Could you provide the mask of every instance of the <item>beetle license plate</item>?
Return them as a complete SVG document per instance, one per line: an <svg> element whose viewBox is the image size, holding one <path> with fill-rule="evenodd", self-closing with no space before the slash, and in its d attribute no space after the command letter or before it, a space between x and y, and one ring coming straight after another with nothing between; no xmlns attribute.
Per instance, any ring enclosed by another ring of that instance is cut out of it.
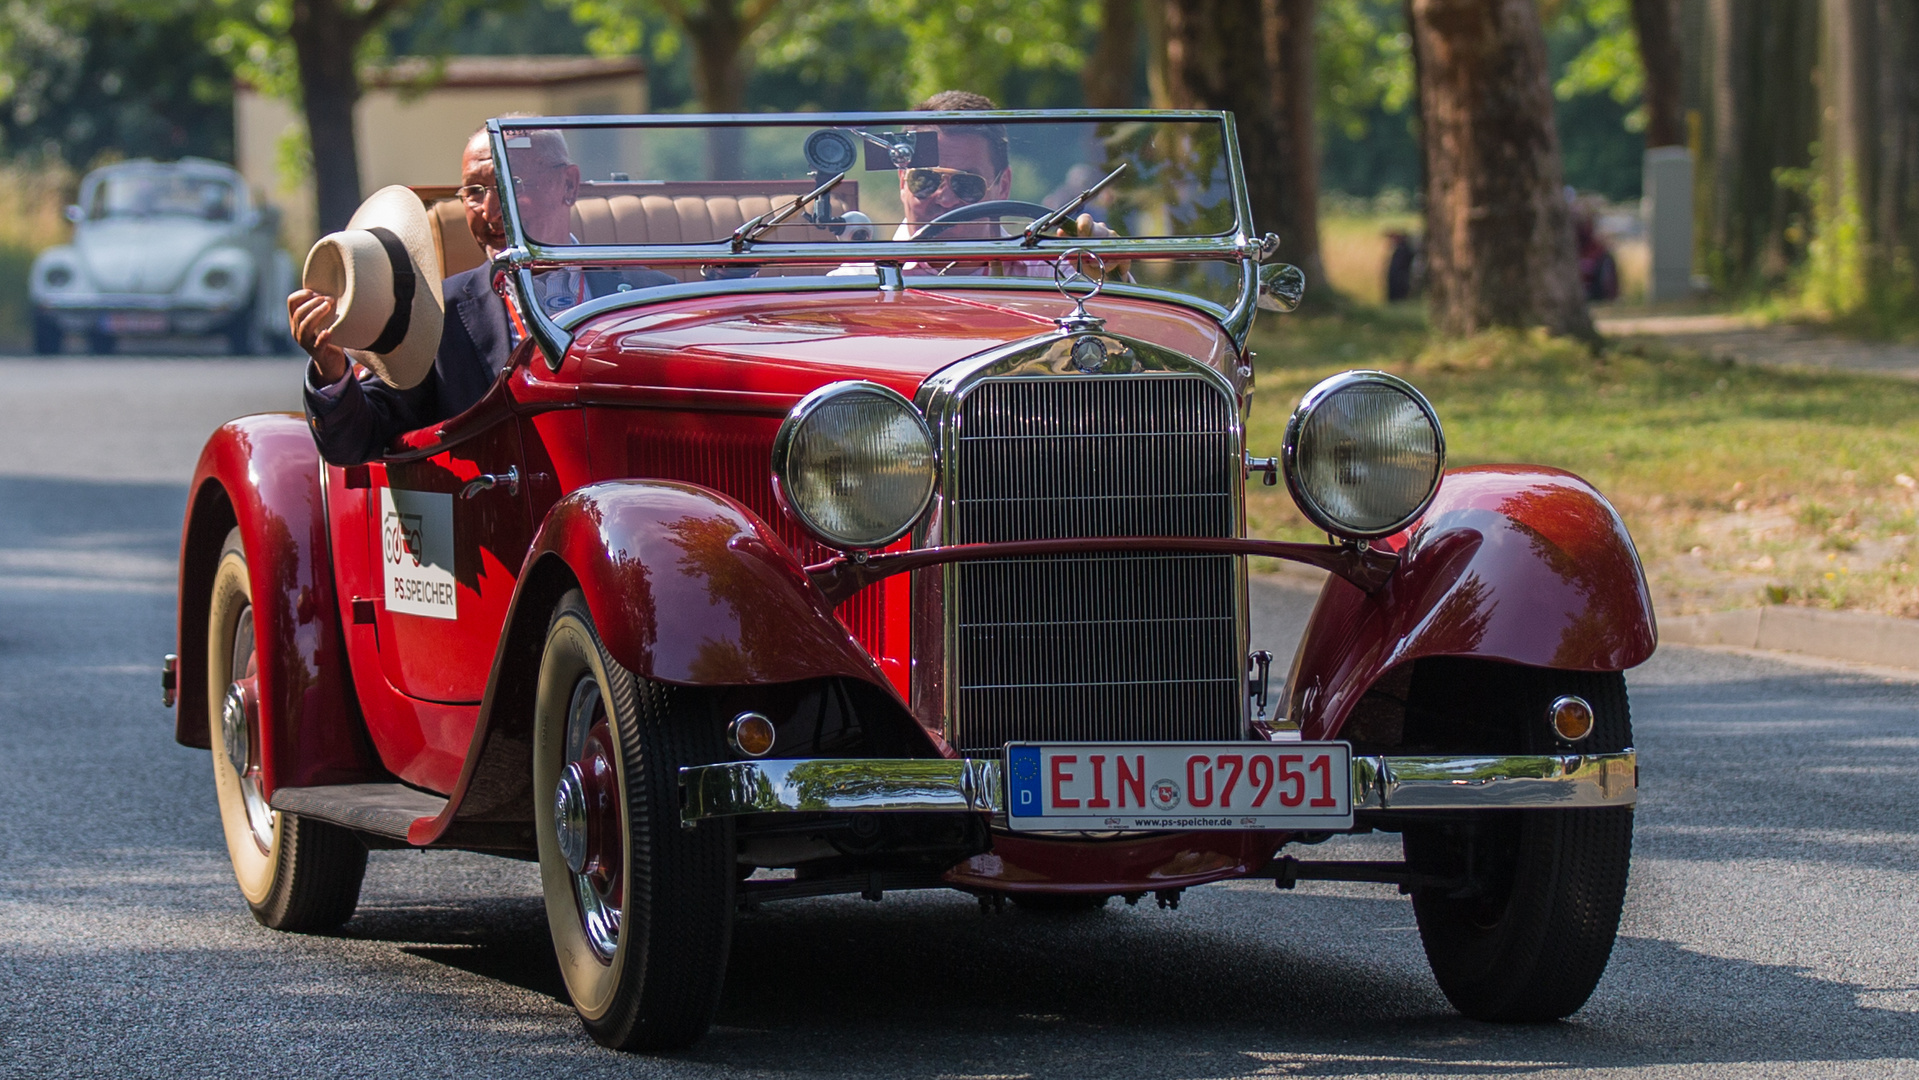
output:
<svg viewBox="0 0 1919 1080"><path fill-rule="evenodd" d="M1134 830L1138 829L1339 830L1353 827L1351 751L1347 742L1229 743L1181 744L1154 743L1006 744L1005 753L1008 823L1013 830Z"/></svg>
<svg viewBox="0 0 1919 1080"><path fill-rule="evenodd" d="M161 312L113 312L105 315L102 320L104 330L111 333L165 333L169 327L168 315Z"/></svg>

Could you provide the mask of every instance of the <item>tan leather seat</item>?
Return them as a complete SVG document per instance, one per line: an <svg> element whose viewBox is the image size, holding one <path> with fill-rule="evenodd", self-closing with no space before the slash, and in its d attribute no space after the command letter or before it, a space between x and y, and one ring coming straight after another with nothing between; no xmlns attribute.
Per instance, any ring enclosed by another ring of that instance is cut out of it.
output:
<svg viewBox="0 0 1919 1080"><path fill-rule="evenodd" d="M586 182L572 210L572 233L585 245L628 245L706 243L726 238L741 224L812 188L806 181L641 183L617 182ZM444 273L448 277L481 264L484 256L466 225L463 206L443 188L415 188L427 202ZM803 222L778 226L767 238L771 241L832 243L837 239L828 231ZM858 209L857 181L840 184L833 192L836 210ZM806 275L826 272L822 267L765 268L761 275ZM698 267L661 267L682 281L700 279Z"/></svg>

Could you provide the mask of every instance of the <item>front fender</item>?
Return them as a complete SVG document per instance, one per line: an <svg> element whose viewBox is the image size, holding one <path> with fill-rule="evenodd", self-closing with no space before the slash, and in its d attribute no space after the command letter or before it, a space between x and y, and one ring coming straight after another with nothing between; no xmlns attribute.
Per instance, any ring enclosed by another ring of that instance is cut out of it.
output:
<svg viewBox="0 0 1919 1080"><path fill-rule="evenodd" d="M1656 646L1656 625L1642 569L1626 527L1609 503L1583 479L1563 471L1529 466L1481 466L1448 472L1426 516L1411 530L1397 570L1386 585L1371 595L1338 578L1329 578L1304 632L1289 682L1288 713L1307 739L1335 738L1355 704L1375 681L1396 665L1431 656L1468 656L1539 667L1584 671L1621 671L1646 661Z"/></svg>
<svg viewBox="0 0 1919 1080"><path fill-rule="evenodd" d="M911 728L910 714L878 667L839 620L791 551L768 526L735 500L699 486L656 480L624 480L585 485L550 508L530 548L499 645L466 763L439 817L414 823L408 838L415 845L486 846L488 823L522 823L529 818L533 699L550 613L567 588L580 587L604 646L620 664L646 678L688 686L737 687L794 683L828 677L846 677L870 683L897 703L902 724Z"/></svg>
<svg viewBox="0 0 1919 1080"><path fill-rule="evenodd" d="M182 533L177 633L179 666L175 740L187 746L210 747L207 638L210 591L225 535L237 524L247 555L258 656L263 785L269 795L280 786L309 786L385 777L371 749L351 688L338 614L318 451L303 419L296 414L265 414L239 418L220 427L205 444L195 472Z"/></svg>
<svg viewBox="0 0 1919 1080"><path fill-rule="evenodd" d="M574 491L550 509L533 544L529 567L551 556L564 562L580 585L608 651L628 669L656 680L686 685L731 686L782 683L831 676L856 677L892 692L890 683L833 612L831 604L809 580L800 561L766 524L738 502L706 488L664 481L637 480L597 483Z"/></svg>

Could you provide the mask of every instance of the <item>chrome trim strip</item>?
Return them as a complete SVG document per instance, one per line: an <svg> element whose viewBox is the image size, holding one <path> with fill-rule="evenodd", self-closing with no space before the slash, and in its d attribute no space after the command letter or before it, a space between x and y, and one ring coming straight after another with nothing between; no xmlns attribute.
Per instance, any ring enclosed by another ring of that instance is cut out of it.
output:
<svg viewBox="0 0 1919 1080"><path fill-rule="evenodd" d="M829 127L858 123L923 123L933 119L973 123L999 119L1048 122L1079 121L1164 121L1230 120L1231 114L1217 111L1165 109L1061 109L966 111L892 111L789 113L671 114L603 114L564 116L514 117L507 121L507 127L573 128L612 127L651 128L692 128L718 126L776 126Z"/></svg>
<svg viewBox="0 0 1919 1080"><path fill-rule="evenodd" d="M914 290L933 292L947 290L1015 291L1057 295L1048 279L975 277L955 278L930 275L905 278L895 266L880 264L872 275L861 274L743 278L678 283L611 294L587 300L552 317L555 326L569 335L588 320L606 313L689 299L735 295L841 291L845 292ZM1121 297L1166 303L1189 309L1226 325L1234 316L1234 311L1205 298L1152 286L1110 281L1103 290L1102 297Z"/></svg>
<svg viewBox="0 0 1919 1080"><path fill-rule="evenodd" d="M709 818L755 813L874 812L999 812L1001 805L1000 763L990 759L775 759L681 768L682 822L690 823Z"/></svg>
<svg viewBox="0 0 1919 1080"><path fill-rule="evenodd" d="M1001 812L1005 803L1001 763L993 759L776 759L681 768L682 822L757 813L896 812ZM1636 750L1608 754L1415 757L1354 756L1353 761L1353 810L1409 812L1529 808L1590 808L1635 805L1637 793Z"/></svg>
<svg viewBox="0 0 1919 1080"><path fill-rule="evenodd" d="M1541 755L1437 757L1357 757L1353 758L1354 810L1431 811L1456 809L1631 806L1637 801L1637 751L1630 749L1616 753L1592 755Z"/></svg>

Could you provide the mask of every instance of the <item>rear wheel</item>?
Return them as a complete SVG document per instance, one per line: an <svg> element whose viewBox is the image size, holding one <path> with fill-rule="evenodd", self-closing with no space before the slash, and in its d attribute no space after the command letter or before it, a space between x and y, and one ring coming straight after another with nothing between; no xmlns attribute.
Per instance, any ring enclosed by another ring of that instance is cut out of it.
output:
<svg viewBox="0 0 1919 1080"><path fill-rule="evenodd" d="M1448 1000L1465 1015L1485 1021L1549 1021L1569 1016L1587 1001L1605 970L1615 939L1627 884L1634 810L1627 808L1490 811L1465 820L1405 830L1403 842L1408 864L1438 877L1471 877L1479 887L1467 896L1425 888L1413 893L1414 910L1431 969ZM1544 733L1547 705L1560 694L1577 694L1593 706L1597 726L1578 749L1590 753L1619 751L1632 745L1624 676L1617 673L1529 672L1515 689L1528 697L1524 713L1537 715L1539 732L1528 734L1528 753L1570 752Z"/></svg>
<svg viewBox="0 0 1919 1080"><path fill-rule="evenodd" d="M545 905L555 950L569 994L588 1032L601 1044L622 1050L666 1050L690 1045L704 1034L717 1010L730 942L737 875L731 826L722 820L681 828L678 768L727 759L721 728L695 693L637 677L614 660L601 643L582 595L576 590L563 598L551 620L537 685L533 769L536 828Z"/></svg>
<svg viewBox="0 0 1919 1080"><path fill-rule="evenodd" d="M113 355L117 350L118 340L115 335L100 328L95 328L88 331L86 335L86 340L88 352L95 355Z"/></svg>
<svg viewBox="0 0 1919 1080"><path fill-rule="evenodd" d="M276 930L311 932L331 930L353 916L368 859L366 849L353 834L335 826L270 809L262 792L259 726L258 663L248 567L238 528L231 530L221 552L211 595L207 656L209 721L215 782L224 832L236 879L255 919Z"/></svg>

